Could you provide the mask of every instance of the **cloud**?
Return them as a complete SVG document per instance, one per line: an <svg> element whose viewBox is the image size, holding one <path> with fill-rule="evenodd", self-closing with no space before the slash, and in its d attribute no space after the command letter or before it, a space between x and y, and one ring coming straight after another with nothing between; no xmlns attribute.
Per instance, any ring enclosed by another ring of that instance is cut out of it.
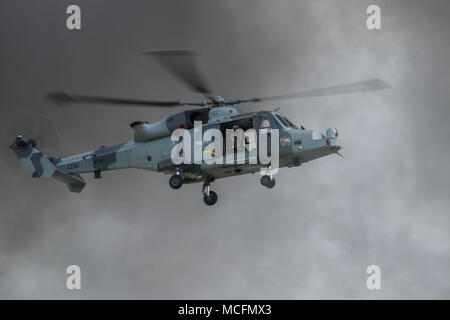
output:
<svg viewBox="0 0 450 320"><path fill-rule="evenodd" d="M202 203L200 185L188 185L177 191L168 188L168 176L131 169L104 173L101 181L89 179L83 194L73 195L57 182L30 179L23 174L0 170L0 298L276 298L449 298L448 276L449 262L448 207L449 176L447 143L449 110L448 85L448 2L434 0L432 6L419 1L381 1L382 31L368 31L365 24L367 1L243 1L216 3L204 1L149 3L145 1L121 2L79 2L83 16L81 32L73 34L65 29L65 3L47 2L34 3L3 3L1 12L11 13L0 20L2 43L8 44L1 53L0 122L3 127L20 114L34 112L45 114L57 125L65 154L77 153L106 144L116 144L132 137L127 123L137 120L158 120L170 111L99 107L55 109L42 98L46 91L65 89L81 92L159 99L199 99L170 76L138 54L147 50L192 47L202 51L201 67L217 93L230 98L277 94L380 76L392 86L392 91L307 99L242 107L252 110L281 108L289 118L311 129L339 128L344 158L330 156L296 168L280 170L274 190L260 187L258 174L218 180L212 185L220 200L212 209ZM78 293L64 289L67 265L80 264L83 289ZM382 290L377 292L366 290L366 266L377 263L382 269Z"/></svg>

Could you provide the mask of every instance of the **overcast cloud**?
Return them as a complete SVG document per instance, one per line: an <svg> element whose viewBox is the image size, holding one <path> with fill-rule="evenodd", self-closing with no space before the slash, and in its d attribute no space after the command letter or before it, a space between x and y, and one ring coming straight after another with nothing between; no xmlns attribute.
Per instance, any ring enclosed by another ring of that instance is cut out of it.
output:
<svg viewBox="0 0 450 320"><path fill-rule="evenodd" d="M74 1L43 1L5 0L0 2L0 125L3 129L19 116L32 112L49 117L58 129L63 156L129 140L133 133L127 124L136 120L157 121L173 110L96 106L57 108L44 99L45 92L58 90L140 98L196 100L201 99L140 53L157 49L192 48L201 52L201 67L214 90L228 99L270 95L378 77L391 84L392 90L242 106L247 110L280 108L293 122L324 131L329 127L338 127L344 158L331 156L291 169L282 169L276 177L277 186L272 191L260 186L258 174L215 181L211 186L220 196L214 208L203 204L200 184L188 185L179 190L170 190L167 175L131 169L104 173L100 181L87 175L88 184L81 194L72 194L59 182L28 178L23 171L13 172L0 163L0 298L242 298L246 299L307 298L382 299L401 298L450 298L450 203L449 196L450 81L450 3L446 1L286 0L176 1L75 1L82 9L82 31L67 31L65 8ZM73 264L81 266L82 291L70 291L65 288L66 266ZM366 266L374 264L382 267L382 291L366 289ZM371 4L381 5L382 30L371 31L366 28L366 7Z"/></svg>

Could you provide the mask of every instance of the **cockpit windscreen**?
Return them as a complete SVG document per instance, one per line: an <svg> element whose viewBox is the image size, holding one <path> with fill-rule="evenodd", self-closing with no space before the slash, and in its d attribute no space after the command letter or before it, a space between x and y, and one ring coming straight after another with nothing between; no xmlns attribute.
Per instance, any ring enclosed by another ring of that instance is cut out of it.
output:
<svg viewBox="0 0 450 320"><path fill-rule="evenodd" d="M291 127L297 129L299 128L287 118L284 116L280 114L276 113L274 113L274 115L277 119L283 126L288 128Z"/></svg>

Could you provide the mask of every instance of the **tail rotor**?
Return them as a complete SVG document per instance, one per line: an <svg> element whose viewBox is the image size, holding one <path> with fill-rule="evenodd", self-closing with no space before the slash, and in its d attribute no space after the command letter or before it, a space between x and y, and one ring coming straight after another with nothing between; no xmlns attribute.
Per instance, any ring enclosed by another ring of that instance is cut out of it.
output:
<svg viewBox="0 0 450 320"><path fill-rule="evenodd" d="M59 144L57 132L55 125L46 117L42 115L30 114L14 119L6 128L3 132L0 139L0 168L15 173L21 169L19 162L16 156L9 146L19 135L26 141L31 144L34 148L38 147L44 153L53 155L59 153Z"/></svg>

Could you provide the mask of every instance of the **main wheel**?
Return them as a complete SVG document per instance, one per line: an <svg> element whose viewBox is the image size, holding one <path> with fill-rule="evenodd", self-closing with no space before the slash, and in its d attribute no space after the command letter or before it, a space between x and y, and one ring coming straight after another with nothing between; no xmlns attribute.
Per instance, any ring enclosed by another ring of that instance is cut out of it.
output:
<svg viewBox="0 0 450 320"><path fill-rule="evenodd" d="M183 177L180 175L174 175L170 177L169 182L170 187L174 189L178 189L183 185L184 181Z"/></svg>
<svg viewBox="0 0 450 320"><path fill-rule="evenodd" d="M261 180L260 181L262 185L270 189L274 187L275 185L275 179L270 177L271 176L265 175L261 178Z"/></svg>
<svg viewBox="0 0 450 320"><path fill-rule="evenodd" d="M272 178L270 182L267 186L267 188L271 189L272 188L274 187L276 183L274 178Z"/></svg>
<svg viewBox="0 0 450 320"><path fill-rule="evenodd" d="M211 191L210 190L209 195L205 194L203 199L204 199L205 204L209 205L210 206L214 205L217 202L218 198L217 194L213 191Z"/></svg>

